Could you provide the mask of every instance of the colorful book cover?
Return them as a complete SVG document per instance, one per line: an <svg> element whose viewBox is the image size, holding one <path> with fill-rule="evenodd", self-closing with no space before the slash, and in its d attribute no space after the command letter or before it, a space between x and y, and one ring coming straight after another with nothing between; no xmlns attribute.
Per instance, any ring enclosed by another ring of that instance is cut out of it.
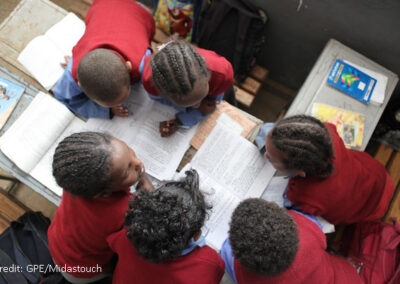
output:
<svg viewBox="0 0 400 284"><path fill-rule="evenodd" d="M377 80L364 73L352 66L346 63L341 60L337 59L334 63L327 80L329 84L345 93L346 93L364 103L369 104L371 96L376 84Z"/></svg>
<svg viewBox="0 0 400 284"><path fill-rule="evenodd" d="M23 93L25 88L22 86L0 77L0 129L4 125L12 111L15 107L16 103Z"/></svg>
<svg viewBox="0 0 400 284"><path fill-rule="evenodd" d="M323 104L318 103L314 103L312 107L311 115L319 119L324 122L329 122L335 125L339 135L343 140L346 147L350 149L360 150L362 146L363 139L365 118L364 115L356 112L353 112L338 108Z"/></svg>

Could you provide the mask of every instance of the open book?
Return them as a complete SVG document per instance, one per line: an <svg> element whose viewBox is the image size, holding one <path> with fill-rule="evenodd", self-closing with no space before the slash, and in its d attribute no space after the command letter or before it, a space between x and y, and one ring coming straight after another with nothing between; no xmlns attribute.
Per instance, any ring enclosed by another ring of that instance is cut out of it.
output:
<svg viewBox="0 0 400 284"><path fill-rule="evenodd" d="M69 13L67 16L53 26L43 35L37 37L30 41L23 51L19 55L18 60L39 82L47 90L51 89L53 86L62 75L64 71L60 64L65 61L64 56L71 55L72 53L72 49L85 32L85 25L83 21L78 18L75 14Z"/></svg>
<svg viewBox="0 0 400 284"><path fill-rule="evenodd" d="M206 199L213 207L209 218L206 222L204 230L208 230L207 243L217 250L221 248L223 241L228 237L229 224L232 212L237 206L241 200L252 197L260 197L274 174L275 170L271 164L262 156L257 147L244 138L220 125L217 124L194 157L191 163L187 164L181 171L179 176L183 175L185 171L191 168L196 169L200 177L200 188L205 194Z"/></svg>
<svg viewBox="0 0 400 284"><path fill-rule="evenodd" d="M172 179L178 165L189 146L189 142L196 130L196 126L191 129L181 129L170 138L161 138L159 131L159 122L173 117L176 111L171 107L163 105L149 99L142 86L137 84L133 87L129 102L130 111L134 113L133 117L124 118L116 117L112 120L90 119L87 123L74 115L62 104L49 95L41 92L37 95L33 101L18 119L0 139L0 150L15 163L18 168L27 173L60 196L62 191L56 183L52 175L52 161L55 148L63 138L73 133L83 131L101 131L106 132L124 141L129 146L134 149L138 157L143 161L147 173L160 180Z"/></svg>

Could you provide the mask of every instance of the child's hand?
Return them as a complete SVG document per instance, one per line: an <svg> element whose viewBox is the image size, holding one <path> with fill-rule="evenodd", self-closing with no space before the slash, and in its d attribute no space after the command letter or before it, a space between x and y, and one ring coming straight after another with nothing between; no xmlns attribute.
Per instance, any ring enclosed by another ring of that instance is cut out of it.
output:
<svg viewBox="0 0 400 284"><path fill-rule="evenodd" d="M199 111L206 115L211 113L214 111L215 111L217 104L219 104L219 101L206 99L203 99L198 109L199 109Z"/></svg>
<svg viewBox="0 0 400 284"><path fill-rule="evenodd" d="M60 64L63 69L67 69L66 68L69 62L70 58L70 56L64 56L64 58L65 62L60 63Z"/></svg>
<svg viewBox="0 0 400 284"><path fill-rule="evenodd" d="M125 107L122 105L118 105L116 106L111 108L112 113L116 116L124 117L128 117L129 115L129 110Z"/></svg>
<svg viewBox="0 0 400 284"><path fill-rule="evenodd" d="M137 187L140 190L152 191L154 190L154 186L153 185L147 177L146 174L140 181Z"/></svg>
<svg viewBox="0 0 400 284"><path fill-rule="evenodd" d="M174 120L171 120L160 122L159 129L162 137L168 137L170 136L177 131L178 127L183 124L177 119L172 119Z"/></svg>

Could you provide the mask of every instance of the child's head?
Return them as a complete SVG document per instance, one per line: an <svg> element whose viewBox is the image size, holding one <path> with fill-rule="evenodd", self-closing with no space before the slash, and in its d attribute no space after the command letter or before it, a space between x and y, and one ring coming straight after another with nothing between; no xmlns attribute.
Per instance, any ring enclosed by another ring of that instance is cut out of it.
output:
<svg viewBox="0 0 400 284"><path fill-rule="evenodd" d="M78 65L77 76L79 84L87 96L100 105L107 107L113 107L119 105L128 97L130 90L130 72L132 67L130 62L125 62L115 53L107 49L103 49L99 48L87 53L81 60Z"/></svg>
<svg viewBox="0 0 400 284"><path fill-rule="evenodd" d="M142 163L136 156L133 150L123 142L107 134L95 132L79 132L71 135L63 139L56 148L53 159L53 174L59 186L70 193L77 196L85 198L93 198L106 196L115 191L125 190L141 178L144 174L144 167Z"/></svg>
<svg viewBox="0 0 400 284"><path fill-rule="evenodd" d="M266 141L266 151L265 156L272 164L276 169L287 173L296 174L303 177L307 176L318 177L325 177L329 176L333 169L333 165L332 161L334 157L333 149L329 133L324 124L317 119L310 116L302 115L296 115L294 116L285 118L276 123L274 127L268 135Z"/></svg>
<svg viewBox="0 0 400 284"><path fill-rule="evenodd" d="M293 262L298 249L298 237L296 225L291 217L285 210L274 203L261 199L253 198L242 201L234 211L231 220L229 234L229 239L235 259L239 261L244 268L258 275L275 276L280 274L288 268Z"/></svg>
<svg viewBox="0 0 400 284"><path fill-rule="evenodd" d="M192 106L197 107L203 99L207 96L209 89L209 73L204 59L191 45L183 41L171 41L164 46L161 50L152 56L150 62L152 70L152 77L155 86L160 95L169 99L177 105L184 107Z"/></svg>
<svg viewBox="0 0 400 284"><path fill-rule="evenodd" d="M192 170L186 172L186 176L182 181L176 182L168 182L157 189L153 191L139 191L135 198L131 203L126 215L125 223L128 228L127 236L131 241L138 254L142 257L154 263L157 263L170 260L178 257L189 244L193 237L198 237L205 220L209 207L206 203L203 195L199 189L199 178L196 171Z"/></svg>

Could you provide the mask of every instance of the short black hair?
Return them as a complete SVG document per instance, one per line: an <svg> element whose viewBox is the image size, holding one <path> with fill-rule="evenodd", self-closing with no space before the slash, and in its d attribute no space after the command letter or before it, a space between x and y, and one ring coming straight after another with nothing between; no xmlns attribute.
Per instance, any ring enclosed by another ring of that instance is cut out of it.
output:
<svg viewBox="0 0 400 284"><path fill-rule="evenodd" d="M272 130L270 135L271 141L276 148L283 153L286 158L282 161L286 169L303 170L307 176L324 178L330 175L333 170L333 164L334 154L331 139L328 130L322 122L313 117L305 115L296 115L279 120Z"/></svg>
<svg viewBox="0 0 400 284"><path fill-rule="evenodd" d="M154 191L139 191L134 199L130 203L129 208L126 214L125 224L128 228L127 236L131 241L139 256L154 263L164 262L178 257L181 253L188 245L192 237L198 233L203 225L209 208L202 193L199 189L199 178L196 170L186 171L186 176L182 181L166 183Z"/></svg>
<svg viewBox="0 0 400 284"><path fill-rule="evenodd" d="M99 48L85 54L79 63L77 72L77 76L80 86L87 96L95 100L108 103L113 101L121 95L124 90L129 88L130 84L130 73L124 61L115 53L107 49Z"/></svg>
<svg viewBox="0 0 400 284"><path fill-rule="evenodd" d="M82 132L75 133L65 138L58 144L53 157L53 175L58 185L68 192L74 195L85 198L92 198L108 189L111 182L111 162L110 158L112 149L111 144L112 136L104 133L94 132Z"/></svg>
<svg viewBox="0 0 400 284"><path fill-rule="evenodd" d="M196 81L200 78L204 78L208 79L209 74L206 63L202 56L198 53L192 45L180 40L169 42L160 51L151 56L150 65L151 63L153 81L156 88L160 95L167 97L183 97L190 93L193 89Z"/></svg>
<svg viewBox="0 0 400 284"><path fill-rule="evenodd" d="M257 198L250 198L241 202L234 211L230 224L229 237L230 242L234 256L247 270L259 275L264 275L272 277L280 274L288 268L293 262L298 249L298 236L296 224L286 210L271 202Z"/></svg>

